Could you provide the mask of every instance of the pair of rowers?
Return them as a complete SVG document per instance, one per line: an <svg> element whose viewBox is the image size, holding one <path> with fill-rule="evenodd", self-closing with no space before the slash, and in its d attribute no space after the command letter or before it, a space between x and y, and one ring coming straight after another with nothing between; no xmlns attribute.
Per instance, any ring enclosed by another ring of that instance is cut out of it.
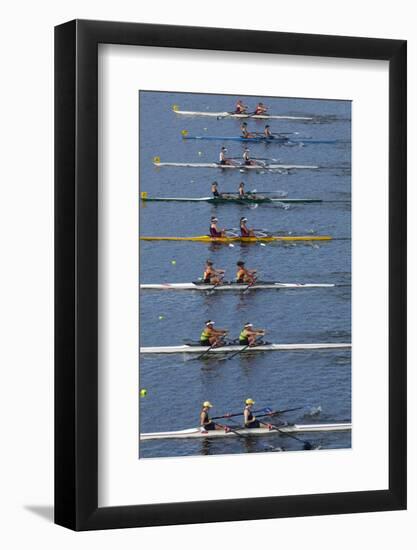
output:
<svg viewBox="0 0 417 550"><path fill-rule="evenodd" d="M260 133L256 132L249 132L247 127L247 123L246 122L242 122L240 126L241 134L244 139L260 137ZM266 125L263 132L261 136L265 138L271 139L275 138L271 131L269 125Z"/></svg>
<svg viewBox="0 0 417 550"><path fill-rule="evenodd" d="M214 268L212 260L207 260L206 263L203 275L203 283L214 285L219 285L222 281L226 270ZM245 266L245 261L238 261L237 264L236 282L243 284L253 284L256 280L256 275L257 271L248 269Z"/></svg>
<svg viewBox="0 0 417 550"><path fill-rule="evenodd" d="M261 101L257 104L253 113L247 113L248 107L248 106L244 104L242 100L239 99L236 103L235 108L235 114L261 115L266 113L268 109L267 105L266 107Z"/></svg>
<svg viewBox="0 0 417 550"><path fill-rule="evenodd" d="M228 236L226 234L227 229L220 229L217 225L218 219L215 215L211 217L209 233L210 237L216 238ZM241 217L239 223L240 237L256 237L255 230L247 227L247 221L248 221L246 217Z"/></svg>
<svg viewBox="0 0 417 550"><path fill-rule="evenodd" d="M224 166L231 165L236 166L235 159L230 158L226 156L227 151L226 147L222 146L219 155L219 165ZM243 164L247 166L251 166L259 164L257 160L252 160L250 157L250 153L249 148L245 145L242 156Z"/></svg>
<svg viewBox="0 0 417 550"><path fill-rule="evenodd" d="M200 345L208 347L221 347L225 345L224 337L230 332L226 329L214 329L215 322L211 320L206 321L205 326L200 336ZM239 335L239 345L252 347L258 344L257 339L261 336L265 335L265 329L254 329L252 323L246 322Z"/></svg>
<svg viewBox="0 0 417 550"><path fill-rule="evenodd" d="M210 418L209 413L210 409L214 406L208 401L204 401L200 414L200 431L204 433L215 430L222 430L227 432L231 430L227 426L219 425ZM255 402L252 398L246 398L245 403L242 415L243 415L244 428L250 429L253 428L260 428L261 425L270 426L266 423L260 422L254 415L252 408Z"/></svg>
<svg viewBox="0 0 417 550"><path fill-rule="evenodd" d="M213 197L215 198L219 198L226 197L224 198L233 197L235 196L228 193L223 193L219 192L218 187L218 183L219 182L215 181L211 184L211 192ZM249 191L248 194L245 190L245 186L244 182L240 182L237 192L237 197L243 199L250 197L254 197L255 195Z"/></svg>

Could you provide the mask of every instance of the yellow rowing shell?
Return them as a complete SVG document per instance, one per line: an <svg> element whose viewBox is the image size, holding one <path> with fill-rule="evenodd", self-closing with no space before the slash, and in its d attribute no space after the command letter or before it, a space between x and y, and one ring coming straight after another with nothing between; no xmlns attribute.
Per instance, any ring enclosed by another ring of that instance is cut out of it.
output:
<svg viewBox="0 0 417 550"><path fill-rule="evenodd" d="M310 235L294 236L290 235L284 236L247 237L212 237L205 235L201 236L189 237L140 237L141 240L148 241L189 241L207 243L213 242L224 243L232 243L236 242L251 243L259 242L294 241L329 241L333 237L325 235L323 236Z"/></svg>

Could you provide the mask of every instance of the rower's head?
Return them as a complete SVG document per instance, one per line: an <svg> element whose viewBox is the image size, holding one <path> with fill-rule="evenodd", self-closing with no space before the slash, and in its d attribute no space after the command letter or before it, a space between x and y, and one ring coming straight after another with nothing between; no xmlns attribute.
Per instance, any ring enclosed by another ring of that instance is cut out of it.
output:
<svg viewBox="0 0 417 550"><path fill-rule="evenodd" d="M215 322L210 320L206 321L205 325L208 327L212 328L215 324Z"/></svg>
<svg viewBox="0 0 417 550"><path fill-rule="evenodd" d="M247 122L242 122L241 125L246 127L247 126Z"/></svg>
<svg viewBox="0 0 417 550"><path fill-rule="evenodd" d="M241 226L242 224L246 224L248 220L247 219L246 217L242 217L241 216L240 221Z"/></svg>
<svg viewBox="0 0 417 550"><path fill-rule="evenodd" d="M258 103L259 106L263 106L263 103L261 102Z"/></svg>
<svg viewBox="0 0 417 550"><path fill-rule="evenodd" d="M240 260L241 261L238 261L236 265L240 267L244 267L245 266L245 262Z"/></svg>
<svg viewBox="0 0 417 550"><path fill-rule="evenodd" d="M248 397L245 401L245 403L247 406L251 406L255 404L255 401L253 399L249 398Z"/></svg>
<svg viewBox="0 0 417 550"><path fill-rule="evenodd" d="M208 266L212 266L213 264L214 263L210 260L206 260L206 265Z"/></svg>
<svg viewBox="0 0 417 550"><path fill-rule="evenodd" d="M240 182L239 187L242 188L245 186L244 182Z"/></svg>
<svg viewBox="0 0 417 550"><path fill-rule="evenodd" d="M248 322L246 324L245 322L244 328L252 328L253 326L253 324Z"/></svg>
<svg viewBox="0 0 417 550"><path fill-rule="evenodd" d="M212 224L218 222L218 218L216 216L212 216L211 218L211 222Z"/></svg>
<svg viewBox="0 0 417 550"><path fill-rule="evenodd" d="M221 149L221 151L226 152L227 152L227 148L224 146L222 146Z"/></svg>
<svg viewBox="0 0 417 550"><path fill-rule="evenodd" d="M205 401L203 404L203 408L207 408L208 409L213 407L213 406L209 401Z"/></svg>
<svg viewBox="0 0 417 550"><path fill-rule="evenodd" d="M217 187L218 186L218 182L216 181L215 180L212 184L213 187Z"/></svg>
<svg viewBox="0 0 417 550"><path fill-rule="evenodd" d="M265 127L265 129L269 129L270 127L271 126L267 124Z"/></svg>

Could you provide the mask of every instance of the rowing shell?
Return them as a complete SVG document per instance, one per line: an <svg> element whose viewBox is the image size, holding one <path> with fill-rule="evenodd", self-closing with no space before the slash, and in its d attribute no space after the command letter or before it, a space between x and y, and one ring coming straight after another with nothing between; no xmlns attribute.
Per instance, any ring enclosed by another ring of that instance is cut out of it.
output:
<svg viewBox="0 0 417 550"><path fill-rule="evenodd" d="M224 141L232 141L254 143L273 143L282 145L283 144L296 144L300 145L305 144L333 144L337 142L337 140L318 140L298 138L290 138L283 136L272 137L260 136L248 137L246 138L242 136L206 136L182 136L183 139L190 140Z"/></svg>
<svg viewBox="0 0 417 550"><path fill-rule="evenodd" d="M207 235L202 236L188 237L165 237L141 236L139 240L150 241L189 241L207 243L231 243L240 242L245 243L268 242L273 242L302 241L327 241L333 238L330 236L322 236L314 235L294 236L290 235L280 236L268 236L246 237L211 237Z"/></svg>
<svg viewBox="0 0 417 550"><path fill-rule="evenodd" d="M174 112L179 115L190 116L201 116L205 117L226 118L230 118L245 119L249 118L258 119L270 119L291 120L310 121L314 119L311 117L294 116L280 115L274 115L264 114L262 115L240 114L229 112L212 112L184 111L173 109Z"/></svg>
<svg viewBox="0 0 417 550"><path fill-rule="evenodd" d="M226 290L235 290L240 291L262 289L294 289L317 288L327 288L334 287L334 284L324 284L306 283L308 284L294 283L266 282L261 282L250 285L247 283L228 283L217 285L202 283L196 282L198 283L189 282L191 283L177 283L155 284L141 284L139 289L146 290L189 290L208 291L215 288L216 292Z"/></svg>
<svg viewBox="0 0 417 550"><path fill-rule="evenodd" d="M231 437L241 435L256 436L273 435L279 433L298 433L321 432L330 432L349 431L352 427L351 423L335 423L331 424L308 424L300 425L298 424L279 426L279 431L267 428L233 429L233 431L217 430L211 430L203 434L198 427L176 431L164 432L144 433L139 436L141 441L164 439L183 439L206 438Z"/></svg>
<svg viewBox="0 0 417 550"><path fill-rule="evenodd" d="M323 201L320 199L300 199L278 198L271 198L262 196L256 197L249 197L241 198L237 196L217 197L201 197L197 198L179 197L149 197L141 195L141 200L146 201L184 202L207 202L217 204L225 204L230 203L237 204L251 204L274 203L287 203L291 204L304 203L319 203Z"/></svg>
<svg viewBox="0 0 417 550"><path fill-rule="evenodd" d="M265 169L269 170L280 169L284 170L301 169L317 169L320 167L313 165L269 164L256 164L252 165L238 164L232 164L208 163L191 163L161 162L153 161L153 164L158 167L181 167L204 168L236 169L253 170L258 170Z"/></svg>
<svg viewBox="0 0 417 550"><path fill-rule="evenodd" d="M351 343L306 343L304 344L266 344L250 347L238 345L228 345L211 349L207 346L195 345L162 346L156 347L140 347L140 353L145 354L201 353L210 350L208 354L217 353L239 352L246 353L257 351L283 351L306 350L341 349L351 349Z"/></svg>

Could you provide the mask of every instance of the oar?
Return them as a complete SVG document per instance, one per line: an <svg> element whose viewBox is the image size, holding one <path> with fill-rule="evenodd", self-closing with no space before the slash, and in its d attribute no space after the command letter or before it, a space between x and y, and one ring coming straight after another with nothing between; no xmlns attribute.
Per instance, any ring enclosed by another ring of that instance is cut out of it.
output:
<svg viewBox="0 0 417 550"><path fill-rule="evenodd" d="M281 410L274 411L270 411L265 414L266 415L262 415L258 418L262 418L266 416L275 416L277 415L304 409L306 407L302 406L304 407L298 407ZM256 412L262 412L262 410L260 411L253 411L255 415Z"/></svg>
<svg viewBox="0 0 417 550"><path fill-rule="evenodd" d="M212 416L211 420L223 419L227 419L243 415L243 412L238 412L240 413L231 413L219 416L213 417ZM262 412L270 411L269 414L273 413L272 412L270 408L263 408L252 412L254 413L254 414ZM260 416L263 417L263 416L264 415Z"/></svg>
<svg viewBox="0 0 417 550"><path fill-rule="evenodd" d="M313 445L308 441L300 438L288 432L284 431L279 427L275 425L264 422L258 420L260 424L262 424L266 426L271 429L273 429L277 431L283 435L290 437L304 444L304 450L311 450L313 449Z"/></svg>
<svg viewBox="0 0 417 550"><path fill-rule="evenodd" d="M244 292L245 292L252 286L256 283L257 279L255 277L254 280L251 281L243 291Z"/></svg>
<svg viewBox="0 0 417 550"><path fill-rule="evenodd" d="M227 428L230 431L234 433L240 437L246 438L247 436L247 434L242 434L235 429L229 426L226 426L218 423L214 423L218 426L223 428ZM212 418L211 420L213 420Z"/></svg>
<svg viewBox="0 0 417 550"><path fill-rule="evenodd" d="M224 273L223 276L220 277L218 282L213 285L210 289L208 289L206 290L210 293L214 292L217 287L222 285L223 283Z"/></svg>
<svg viewBox="0 0 417 550"><path fill-rule="evenodd" d="M192 359L194 360L198 360L200 359L210 352L213 348L218 347L223 347L221 346L216 346L217 342L214 342L210 347L197 357Z"/></svg>
<svg viewBox="0 0 417 550"><path fill-rule="evenodd" d="M245 346L240 350L239 350L228 357L222 360L229 360L233 358L235 356L241 353L247 349L247 348L251 347L250 344L248 344ZM255 339L255 343L256 341L259 337Z"/></svg>
<svg viewBox="0 0 417 550"><path fill-rule="evenodd" d="M262 418L266 416L275 416L277 415L304 409L306 407L298 407L280 410L273 411L268 407L257 410L251 411L255 414L265 412L266 414L257 418ZM220 416L212 417L212 420L221 419L226 419L243 415L243 411L238 413L231 413Z"/></svg>

